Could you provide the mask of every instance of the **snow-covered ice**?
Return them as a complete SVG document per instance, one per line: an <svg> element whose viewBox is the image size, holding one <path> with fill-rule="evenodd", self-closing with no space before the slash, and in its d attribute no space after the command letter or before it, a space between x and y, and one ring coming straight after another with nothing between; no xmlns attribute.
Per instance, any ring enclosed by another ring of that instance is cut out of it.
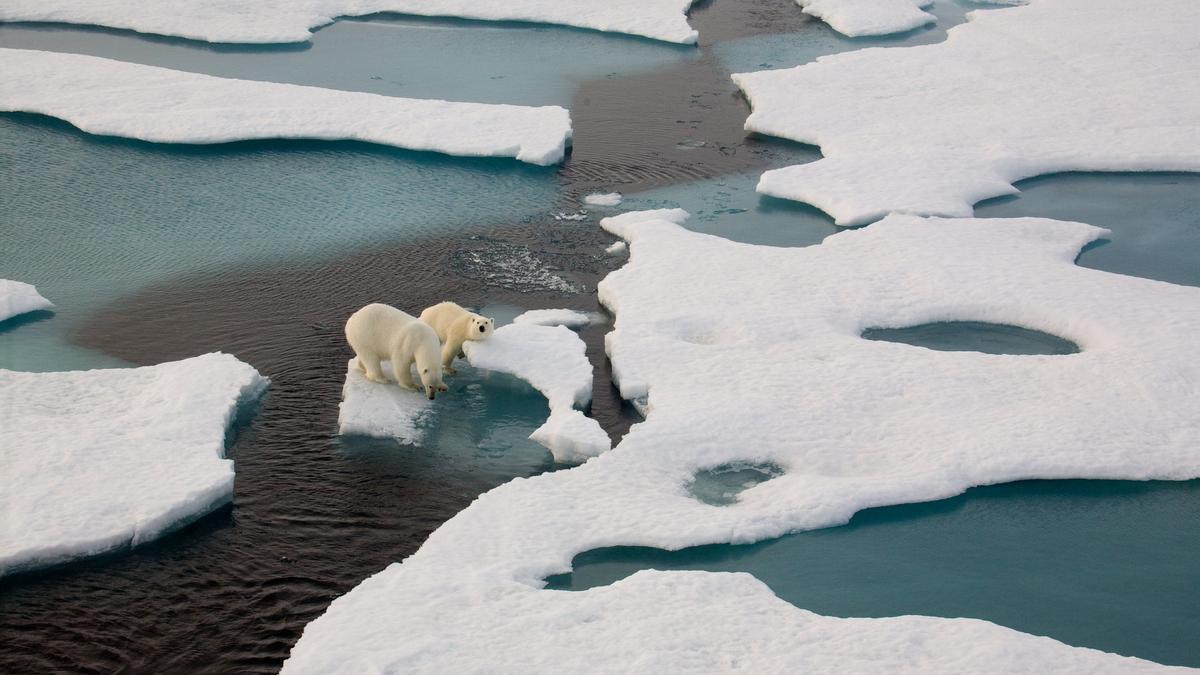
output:
<svg viewBox="0 0 1200 675"><path fill-rule="evenodd" d="M921 10L932 4L934 0L796 0L805 13L821 19L842 34L853 37L889 34L910 30L936 21L936 16Z"/></svg>
<svg viewBox="0 0 1200 675"><path fill-rule="evenodd" d="M361 141L462 156L509 157L543 166L561 161L571 134L569 112L558 106L533 107L402 98L295 85L214 77L84 55L0 48L0 110L37 113L63 119L86 132L166 143L217 143L251 139L294 138Z"/></svg>
<svg viewBox="0 0 1200 675"><path fill-rule="evenodd" d="M978 200L1017 192L1011 183L1034 175L1066 171L1200 170L1200 45L1194 37L1200 22L1200 4L1191 0L1164 0L1139 5L1134 15L1124 0L1037 0L1023 6L971 13L969 22L951 29L944 43L909 48L860 50L830 56L796 68L733 75L754 106L745 129L819 145L824 157L812 163L769 171L761 177L759 193L808 202L831 214L841 226L865 223L891 212L967 217Z"/></svg>
<svg viewBox="0 0 1200 675"><path fill-rule="evenodd" d="M0 322L24 313L53 308L54 305L40 294L33 285L22 282L4 279L0 279Z"/></svg>
<svg viewBox="0 0 1200 675"><path fill-rule="evenodd" d="M547 326L532 322L515 323L497 328L488 340L464 342L464 352L473 367L507 373L526 381L547 398L551 412L549 420L529 437L550 449L558 461L576 461L600 454L611 448L608 437L595 420L587 417L574 408L586 406L590 402L593 378L592 367L585 354L586 345L571 329L561 325Z"/></svg>
<svg viewBox="0 0 1200 675"><path fill-rule="evenodd" d="M617 318L606 345L624 397L648 396L647 419L632 428L616 448L574 469L511 482L485 494L435 532L416 554L367 580L309 625L285 666L285 672L489 670L536 671L788 670L830 672L1107 672L1151 669L1148 662L1068 646L977 620L918 617L847 619L821 617L785 603L754 579L742 574L646 571L606 587L581 592L539 591L544 576L567 571L575 554L600 547L630 545L672 549L720 542L745 543L845 522L860 508L946 498L975 485L1036 478L1185 479L1200 476L1200 366L1192 349L1200 332L1200 289L1078 268L1072 262L1080 248L1106 232L1084 224L1038 219L941 219L894 215L866 229L845 231L809 248L773 248L744 244L685 230L678 210L627 214L603 220L605 228L631 242L631 261L600 283L599 296ZM1023 356L941 351L860 338L866 327L897 327L951 319L1006 323L1064 336L1083 351L1065 356ZM715 507L692 497L686 487L698 471L735 463L772 463L786 473L744 490L735 504ZM528 649L528 635L553 635Z"/></svg>
<svg viewBox="0 0 1200 675"><path fill-rule="evenodd" d="M560 211L553 215L554 219L560 221L581 221L587 219L588 215L586 211L582 211L573 213L568 213Z"/></svg>
<svg viewBox="0 0 1200 675"><path fill-rule="evenodd" d="M605 248L606 253L613 255L619 255L624 254L627 250L627 244L623 241L617 241Z"/></svg>
<svg viewBox="0 0 1200 675"><path fill-rule="evenodd" d="M227 354L216 353L142 368L40 373L0 371L0 513L0 574L49 565L146 542L209 512L232 499L235 463L224 457L226 433L240 403L250 402L264 390L268 381L252 367Z"/></svg>
<svg viewBox="0 0 1200 675"><path fill-rule="evenodd" d="M694 0L563 0L259 0L249 3L238 0L157 0L148 3L131 0L7 0L0 4L0 21L37 21L95 25L212 42L254 43L307 42L313 30L344 16L360 16L388 12L427 16L458 17L467 19L548 23L641 36L669 42L695 44L698 35L687 23L686 12Z"/></svg>
<svg viewBox="0 0 1200 675"><path fill-rule="evenodd" d="M622 201L622 194L613 192L611 193L593 193L585 196L583 202L588 205L611 207L619 206Z"/></svg>
<svg viewBox="0 0 1200 675"><path fill-rule="evenodd" d="M371 382L355 365L357 358L351 358L347 366L347 374L343 389L343 399L339 406L339 435L359 435L380 438L393 438L404 444L417 445L423 440L434 403L418 391L405 389L394 383L394 373L390 361L382 361L381 365L384 375L393 381L388 383Z"/></svg>
<svg viewBox="0 0 1200 675"><path fill-rule="evenodd" d="M539 309L526 311L513 319L513 324L532 324L544 326L564 326L570 328L581 328L590 324L603 322L603 317L597 314L568 309Z"/></svg>

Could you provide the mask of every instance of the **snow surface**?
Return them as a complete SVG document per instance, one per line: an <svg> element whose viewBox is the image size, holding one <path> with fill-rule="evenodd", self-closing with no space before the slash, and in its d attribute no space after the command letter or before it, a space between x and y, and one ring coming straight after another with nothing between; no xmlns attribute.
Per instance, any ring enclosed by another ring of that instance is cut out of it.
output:
<svg viewBox="0 0 1200 675"><path fill-rule="evenodd" d="M891 212L967 217L978 200L1017 192L1012 182L1035 175L1066 171L1200 170L1200 43L1194 38L1200 22L1200 2L1171 0L1140 4L1134 18L1125 0L1037 0L1025 6L971 13L969 22L951 29L944 43L906 48L868 49L828 56L797 68L732 75L754 106L745 129L818 145L825 157L812 163L766 172L757 187L760 193L808 202L833 215L839 225L863 224Z"/></svg>
<svg viewBox="0 0 1200 675"><path fill-rule="evenodd" d="M693 0L470 0L254 0L157 0L148 3L131 0L6 0L0 4L0 21L37 21L95 25L212 42L258 43L301 42L310 39L312 30L343 16L361 16L384 12L488 20L540 22L635 35L676 43L695 44L698 34L688 25L685 14Z"/></svg>
<svg viewBox="0 0 1200 675"><path fill-rule="evenodd" d="M570 328L581 328L590 324L603 322L603 317L597 314L568 309L540 309L526 311L513 319L513 324L531 324L545 326L564 326Z"/></svg>
<svg viewBox="0 0 1200 675"><path fill-rule="evenodd" d="M355 366L357 358L351 358L347 366L347 374L343 389L343 399L339 406L339 435L360 435L381 438L394 438L403 444L418 445L423 440L429 416L435 403L418 391L405 389L394 383L394 373L390 361L381 361L381 369L385 376L393 381L389 383L372 382Z"/></svg>
<svg viewBox="0 0 1200 675"><path fill-rule="evenodd" d="M624 254L627 250L627 244L623 241L618 241L605 248L606 253L613 255L617 255Z"/></svg>
<svg viewBox="0 0 1200 675"><path fill-rule="evenodd" d="M622 201L622 194L614 192L612 193L593 193L584 197L583 202L589 205L612 207L618 206Z"/></svg>
<svg viewBox="0 0 1200 675"><path fill-rule="evenodd" d="M1104 672L1148 670L1148 662L1068 646L977 620L907 616L884 619L828 618L791 606L746 574L646 571L606 587L580 592L538 590L545 575L566 572L575 554L600 547L630 545L672 549L719 542L745 543L845 522L860 508L946 498L975 485L1034 478L1181 479L1200 477L1200 364L1193 355L1200 324L1200 290L1076 267L1075 254L1106 231L1088 225L1039 219L929 219L895 214L866 229L841 232L809 248L772 248L738 243L682 229L683 211L623 214L603 221L604 228L631 241L631 261L600 283L600 298L617 316L606 345L624 397L648 395L647 420L632 427L618 447L576 468L511 482L485 494L435 532L416 554L365 581L308 626L283 670L290 673L452 671L536 671ZM1007 323L1068 337L1083 351L1065 356L1023 356L941 351L860 338L862 330L953 320ZM745 490L733 505L713 506L689 496L686 486L697 471L735 462L773 463L786 473ZM529 648L529 635L553 636Z"/></svg>
<svg viewBox="0 0 1200 675"><path fill-rule="evenodd" d="M83 55L0 48L0 110L38 113L66 120L85 132L166 143L214 143L267 138L299 138L329 140L356 140L405 148L468 156L509 157L544 166L561 161L571 132L569 113L559 106L533 107L402 98L287 84L221 78Z"/></svg>
<svg viewBox="0 0 1200 675"><path fill-rule="evenodd" d="M24 313L53 308L54 304L39 294L34 285L12 280L0 279L0 322Z"/></svg>
<svg viewBox="0 0 1200 675"><path fill-rule="evenodd" d="M240 404L256 398L269 382L248 365L227 354L216 353L143 368L36 373L0 370L0 507L0 575L61 562L146 542L209 512L232 499L234 478L233 460L224 458L226 431Z"/></svg>
<svg viewBox="0 0 1200 675"><path fill-rule="evenodd" d="M592 367L585 354L586 344L571 330L562 325L547 326L529 322L515 323L497 328L487 340L465 342L462 349L474 367L511 374L527 382L547 398L552 413L546 423L529 437L550 449L556 460L563 462L585 459L609 450L611 444L606 434L595 420L573 408L586 406L590 402L593 377Z"/></svg>
<svg viewBox="0 0 1200 675"><path fill-rule="evenodd" d="M909 30L937 21L935 16L921 9L932 5L933 0L796 0L805 13L821 19L842 34L853 37L890 34Z"/></svg>

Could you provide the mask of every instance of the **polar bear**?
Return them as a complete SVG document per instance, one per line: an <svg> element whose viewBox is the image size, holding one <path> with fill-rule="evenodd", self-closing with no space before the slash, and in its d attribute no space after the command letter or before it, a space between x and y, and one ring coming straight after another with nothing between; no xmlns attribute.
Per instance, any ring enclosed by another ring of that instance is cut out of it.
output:
<svg viewBox="0 0 1200 675"><path fill-rule="evenodd" d="M455 356L463 358L462 345L466 340L483 340L490 336L494 330L494 320L468 311L456 303L445 301L427 308L420 314L420 320L431 326L436 332L442 343L442 368L448 375L457 373L451 366Z"/></svg>
<svg viewBox="0 0 1200 675"><path fill-rule="evenodd" d="M438 392L445 392L448 388L443 382L439 351L440 345L437 335L429 325L396 308L375 302L360 309L350 316L345 327L346 338L356 355L356 366L371 381L385 383L389 381L380 368L380 360L390 360L398 384L405 389L417 389L411 378L411 367L415 363L426 395L432 401Z"/></svg>

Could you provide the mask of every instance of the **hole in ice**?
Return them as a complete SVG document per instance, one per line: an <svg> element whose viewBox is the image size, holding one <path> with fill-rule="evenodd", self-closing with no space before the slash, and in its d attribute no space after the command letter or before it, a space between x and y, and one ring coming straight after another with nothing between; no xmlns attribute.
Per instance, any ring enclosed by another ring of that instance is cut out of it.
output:
<svg viewBox="0 0 1200 675"><path fill-rule="evenodd" d="M862 334L863 339L903 343L940 351L972 351L990 354L1023 355L1064 355L1078 353L1081 349L1073 342L1054 335L1010 325L965 321L931 323L901 328L867 328Z"/></svg>
<svg viewBox="0 0 1200 675"><path fill-rule="evenodd" d="M687 487L689 493L695 498L704 503L716 506L725 506L735 503L742 491L783 474L783 469L772 463L733 462L697 472Z"/></svg>
<svg viewBox="0 0 1200 675"><path fill-rule="evenodd" d="M1200 666L1195 636L1200 633L1200 585L1194 582L1200 559L1200 480L1180 482L1148 481L1042 480L974 488L957 497L938 501L863 510L844 526L798 533L746 545L712 544L671 551L645 547L613 547L580 552L572 561L572 572L547 577L547 590L578 591L608 585L644 569L750 573L769 586L780 599L825 616L864 617L916 615L980 618L1028 633L1049 636L1075 646L1089 647L1173 665Z"/></svg>

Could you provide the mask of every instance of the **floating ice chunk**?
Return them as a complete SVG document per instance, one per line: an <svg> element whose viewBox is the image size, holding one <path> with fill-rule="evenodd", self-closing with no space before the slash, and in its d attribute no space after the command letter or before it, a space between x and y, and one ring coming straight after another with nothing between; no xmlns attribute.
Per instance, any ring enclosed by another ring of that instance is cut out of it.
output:
<svg viewBox="0 0 1200 675"><path fill-rule="evenodd" d="M932 4L933 0L796 0L805 13L821 19L842 34L853 37L890 34L910 30L936 21L936 16L921 10Z"/></svg>
<svg viewBox="0 0 1200 675"><path fill-rule="evenodd" d="M229 355L216 353L143 368L37 373L0 370L0 471L4 481L0 504L0 575L62 562L149 541L207 513L232 499L234 462L224 458L226 432L239 404L255 399L269 382L250 366Z"/></svg>
<svg viewBox="0 0 1200 675"><path fill-rule="evenodd" d="M554 214L554 219L560 221L579 221L586 220L588 215L586 211L582 211L569 214L561 211Z"/></svg>
<svg viewBox="0 0 1200 675"><path fill-rule="evenodd" d="M529 437L550 449L557 460L567 461L596 455L609 449L610 443L597 422L572 409L585 406L590 402L593 376L591 365L586 356L586 345L572 330L560 325L546 326L528 322L515 323L498 328L488 340L464 343L464 351L473 367L508 373L526 381L547 398L551 411L550 419Z"/></svg>
<svg viewBox="0 0 1200 675"><path fill-rule="evenodd" d="M501 0L257 0L251 4L234 0L158 0L146 3L129 0L6 0L0 7L0 21L36 21L87 24L213 42L264 43L308 41L312 30L344 16L358 16L387 12L429 16L459 17L467 19L540 22L635 35L669 42L695 44L698 35L687 23L685 13L694 0Z"/></svg>
<svg viewBox="0 0 1200 675"><path fill-rule="evenodd" d="M946 498L974 485L1033 478L1184 479L1200 476L1200 366L1192 349L1200 332L1200 290L1074 266L1079 248L1106 232L1088 225L1039 219L932 219L893 215L868 228L839 233L809 248L774 248L742 244L684 229L678 211L614 216L602 225L631 241L631 261L599 284L600 298L617 316L606 345L624 395L649 395L648 416L616 448L581 466L499 486L440 527L416 554L376 575L334 603L305 630L284 672L509 670L626 671L812 670L834 672L1146 671L1152 664L1026 635L982 621L907 616L885 619L830 619L790 606L748 575L646 571L614 585L576 593L538 590L544 576L567 571L575 554L604 546L633 545L672 549L719 542L748 543L794 531L840 524L861 508ZM861 338L864 327L899 327L951 319L1013 324L1070 338L1082 348L1076 355L1022 356L940 351ZM775 465L785 473L743 490L734 504L714 507L695 498L686 487L698 471L736 463ZM528 650L527 636L551 633L556 637Z"/></svg>
<svg viewBox="0 0 1200 675"><path fill-rule="evenodd" d="M86 132L167 143L211 143L270 138L346 139L463 156L509 157L546 166L560 161L571 132L568 111L558 106L532 107L402 98L287 84L221 78L82 55L0 48L0 110L39 113L66 120Z"/></svg>
<svg viewBox="0 0 1200 675"><path fill-rule="evenodd" d="M580 328L593 323L600 323L604 320L599 314L567 309L538 309L524 312L513 319L513 324L531 324L545 326L564 326L570 328Z"/></svg>
<svg viewBox="0 0 1200 675"><path fill-rule="evenodd" d="M343 400L339 406L339 435L360 435L381 438L393 438L404 444L417 445L423 440L426 426L434 403L418 391L405 389L396 384L390 360L381 362L382 373L393 382L379 383L370 381L356 366L357 358L349 360L343 391Z"/></svg>
<svg viewBox="0 0 1200 675"><path fill-rule="evenodd" d="M1129 22L1128 4L1122 0L1040 0L1024 6L973 13L969 22L951 29L945 43L899 49L868 49L830 56L796 68L733 75L754 106L745 129L820 145L824 159L764 173L757 189L764 194L808 202L833 215L839 225L862 224L891 212L967 217L978 200L1016 192L1013 181L1041 174L1065 171L1200 170L1200 63L1195 46L1195 27L1200 24L1200 4L1191 0L1165 0L1140 6L1136 22Z"/></svg>
<svg viewBox="0 0 1200 675"><path fill-rule="evenodd" d="M551 450L555 460L561 463L581 462L611 450L611 440L596 420L588 417L579 410L559 407L552 411L547 421L530 435L531 439Z"/></svg>
<svg viewBox="0 0 1200 675"><path fill-rule="evenodd" d="M623 241L618 241L605 248L606 253L613 255L619 255L624 254L627 250L627 244Z"/></svg>
<svg viewBox="0 0 1200 675"><path fill-rule="evenodd" d="M622 194L614 192L612 193L593 193L584 197L584 203L590 205L612 207L618 206L622 201Z"/></svg>
<svg viewBox="0 0 1200 675"><path fill-rule="evenodd" d="M0 321L25 313L52 308L54 304L39 294L34 285L12 280L0 279Z"/></svg>

